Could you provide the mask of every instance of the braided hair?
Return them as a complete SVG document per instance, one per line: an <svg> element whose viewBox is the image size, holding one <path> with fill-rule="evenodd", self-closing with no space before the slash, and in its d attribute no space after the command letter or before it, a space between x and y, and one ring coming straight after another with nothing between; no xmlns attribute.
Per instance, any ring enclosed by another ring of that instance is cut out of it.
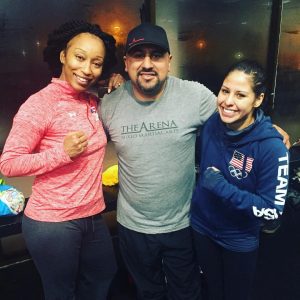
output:
<svg viewBox="0 0 300 300"><path fill-rule="evenodd" d="M257 62L253 60L246 59L241 61L240 61L231 66L227 72L225 78L230 73L237 70L237 71L241 71L248 75L250 75L252 80L253 90L257 98L261 93L266 93L267 82L264 70L261 65Z"/></svg>
<svg viewBox="0 0 300 300"><path fill-rule="evenodd" d="M43 56L44 60L48 65L54 77L59 77L62 69L62 66L60 60L60 52L66 48L69 41L74 37L81 33L89 33L94 35L98 37L103 41L105 48L106 52L104 60L102 78L108 75L111 68L116 65L117 61L115 53L116 51L115 40L113 36L106 33L102 31L99 25L89 23L83 20L73 20L63 24L58 28L48 35L48 39L47 44L43 52Z"/></svg>

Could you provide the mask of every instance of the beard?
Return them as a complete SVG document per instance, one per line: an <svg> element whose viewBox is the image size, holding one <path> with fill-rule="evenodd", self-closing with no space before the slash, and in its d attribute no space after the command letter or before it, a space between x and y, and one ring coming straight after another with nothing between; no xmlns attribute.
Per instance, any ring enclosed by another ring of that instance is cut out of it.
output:
<svg viewBox="0 0 300 300"><path fill-rule="evenodd" d="M156 82L153 84L148 86L144 84L143 83L140 79L139 81L139 74L136 82L137 87L139 88L142 93L148 96L153 97L160 93L162 90L167 79L161 80L157 77L156 76ZM157 74L155 75L157 76Z"/></svg>

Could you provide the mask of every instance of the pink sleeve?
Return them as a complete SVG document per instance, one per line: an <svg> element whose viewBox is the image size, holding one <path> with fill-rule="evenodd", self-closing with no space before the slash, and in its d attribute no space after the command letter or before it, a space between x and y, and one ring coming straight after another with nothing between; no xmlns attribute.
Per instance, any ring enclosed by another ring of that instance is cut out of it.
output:
<svg viewBox="0 0 300 300"><path fill-rule="evenodd" d="M15 117L12 128L6 141L0 161L0 169L2 174L9 177L20 176L40 175L72 162L68 155L64 152L62 143L41 152L35 152L35 150L44 136L45 128L46 130L47 117L50 113L49 108L45 111L46 104L43 108L36 105L35 101L30 103L24 103Z"/></svg>

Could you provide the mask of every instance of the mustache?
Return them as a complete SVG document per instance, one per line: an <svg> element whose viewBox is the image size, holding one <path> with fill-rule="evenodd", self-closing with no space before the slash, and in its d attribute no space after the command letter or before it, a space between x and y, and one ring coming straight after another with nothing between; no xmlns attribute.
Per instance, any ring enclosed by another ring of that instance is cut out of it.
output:
<svg viewBox="0 0 300 300"><path fill-rule="evenodd" d="M143 73L151 73L151 74L156 76L159 74L157 72L151 69L143 69L139 71L138 71L137 75L139 76L140 75Z"/></svg>

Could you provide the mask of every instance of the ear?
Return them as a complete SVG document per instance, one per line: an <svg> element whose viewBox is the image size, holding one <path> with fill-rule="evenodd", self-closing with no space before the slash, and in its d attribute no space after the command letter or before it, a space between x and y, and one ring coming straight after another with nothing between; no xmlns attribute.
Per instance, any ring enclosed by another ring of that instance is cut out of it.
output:
<svg viewBox="0 0 300 300"><path fill-rule="evenodd" d="M171 65L172 55L169 55L169 62L168 67L168 71L169 73L171 69Z"/></svg>
<svg viewBox="0 0 300 300"><path fill-rule="evenodd" d="M125 71L128 72L127 63L127 61L126 56L123 56L124 63L125 67Z"/></svg>
<svg viewBox="0 0 300 300"><path fill-rule="evenodd" d="M256 99L254 103L254 107L257 108L262 104L265 94L263 93L261 93Z"/></svg>
<svg viewBox="0 0 300 300"><path fill-rule="evenodd" d="M66 57L65 52L65 50L62 50L60 53L60 62L63 64L65 64Z"/></svg>

